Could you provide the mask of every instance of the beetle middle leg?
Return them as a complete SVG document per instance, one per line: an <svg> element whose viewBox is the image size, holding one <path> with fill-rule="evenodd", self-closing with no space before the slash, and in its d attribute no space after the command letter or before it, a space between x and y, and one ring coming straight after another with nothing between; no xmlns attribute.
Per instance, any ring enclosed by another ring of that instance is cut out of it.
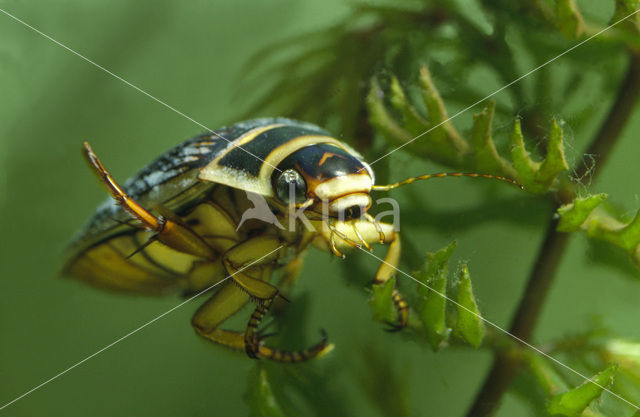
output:
<svg viewBox="0 0 640 417"><path fill-rule="evenodd" d="M272 264L277 261L282 244L276 237L266 236L259 236L241 243L228 250L222 257L222 261L233 283L225 286L197 311L192 320L193 325L198 333L210 340L232 348L245 350L248 356L255 358L266 358L281 362L300 362L322 355L330 348L324 336L320 342L308 349L299 351L285 351L265 346L262 338L256 331L262 320L279 294L279 290L268 282L271 275ZM246 304L250 300L254 301L257 305L252 314L244 333L220 329L219 325ZM273 253L259 262L251 263L265 253Z"/></svg>

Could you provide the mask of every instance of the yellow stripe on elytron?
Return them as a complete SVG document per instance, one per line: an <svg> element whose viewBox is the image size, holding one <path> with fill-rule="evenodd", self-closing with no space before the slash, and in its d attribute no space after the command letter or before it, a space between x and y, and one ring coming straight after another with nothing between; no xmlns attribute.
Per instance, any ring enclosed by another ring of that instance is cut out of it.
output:
<svg viewBox="0 0 640 417"><path fill-rule="evenodd" d="M259 127L249 130L234 140L214 159L208 165L212 163L218 164L218 161L228 154L232 150L252 141L259 135L264 132L279 127L286 126L281 123L275 123L264 126Z"/></svg>
<svg viewBox="0 0 640 417"><path fill-rule="evenodd" d="M265 184L257 178L250 176L246 172L228 167L221 167L218 162L231 151L253 140L259 135L264 132L285 125L281 123L276 123L255 128L248 131L236 139L228 146L215 158L204 167L203 167L198 175L199 179L229 186L235 188L264 195L272 195L271 184Z"/></svg>

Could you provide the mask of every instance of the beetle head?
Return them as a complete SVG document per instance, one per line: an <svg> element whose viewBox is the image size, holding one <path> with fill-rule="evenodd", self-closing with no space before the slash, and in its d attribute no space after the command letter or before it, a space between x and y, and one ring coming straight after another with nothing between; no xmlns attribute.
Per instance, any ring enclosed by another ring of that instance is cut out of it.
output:
<svg viewBox="0 0 640 417"><path fill-rule="evenodd" d="M358 218L367 211L371 204L370 192L374 181L372 170L367 164L343 148L330 143L322 143L304 147L294 152L282 161L272 175L272 184L277 200L286 205L293 204L307 207L311 211L342 219L349 219Z"/></svg>

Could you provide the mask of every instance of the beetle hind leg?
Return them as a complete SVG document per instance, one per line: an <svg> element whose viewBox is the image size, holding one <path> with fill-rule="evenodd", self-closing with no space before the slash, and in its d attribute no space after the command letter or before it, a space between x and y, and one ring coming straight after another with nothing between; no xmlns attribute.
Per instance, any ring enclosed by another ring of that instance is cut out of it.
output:
<svg viewBox="0 0 640 417"><path fill-rule="evenodd" d="M87 142L84 142L85 155L92 168L121 208L131 216L132 220L139 222L140 226L136 224L131 226L146 229L154 233L153 238L178 251L207 259L213 259L216 255L212 248L198 235L190 228L184 224L171 212L164 210L164 215L156 216L150 212L134 199L127 194L124 188L122 188L105 167Z"/></svg>
<svg viewBox="0 0 640 417"><path fill-rule="evenodd" d="M284 363L298 363L313 359L322 356L330 351L334 345L328 344L326 332L321 331L322 336L320 341L308 349L291 351L282 350L266 346L264 343L265 336L259 335L257 329L266 314L272 305L273 299L269 299L257 305L248 323L245 335L245 351L249 357L256 359L264 358Z"/></svg>
<svg viewBox="0 0 640 417"><path fill-rule="evenodd" d="M325 331L321 329L321 341L307 349L294 351L286 351L273 348L260 344L258 347L258 357L263 357L275 361L283 363L298 363L307 361L325 355L333 349L334 345L327 342L327 335Z"/></svg>
<svg viewBox="0 0 640 417"><path fill-rule="evenodd" d="M297 351L285 351L266 346L264 342L265 336L258 333L258 327L278 297L285 299L276 287L268 283L273 265L278 258L277 252L284 246L278 239L270 236L258 236L241 243L228 250L222 257L222 263L231 281L222 288L204 305L199 309L192 321L194 327L199 334L212 341L239 350L245 351L249 357L258 359L263 358L286 363L302 362L322 355L332 348L324 336L320 342L308 349ZM255 301L256 305L244 332L238 332L218 328L225 320L233 315L249 301ZM273 255L261 258L260 262L252 261L265 252Z"/></svg>

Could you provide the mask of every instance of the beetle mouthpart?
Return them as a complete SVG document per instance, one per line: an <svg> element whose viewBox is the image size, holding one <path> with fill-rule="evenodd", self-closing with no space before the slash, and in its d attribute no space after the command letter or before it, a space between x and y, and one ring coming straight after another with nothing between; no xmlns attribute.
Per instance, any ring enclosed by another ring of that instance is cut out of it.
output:
<svg viewBox="0 0 640 417"><path fill-rule="evenodd" d="M349 174L351 175L338 176L318 184L313 191L318 198L322 200L332 200L337 197L357 193L369 193L371 190L373 182L371 177L367 174Z"/></svg>
<svg viewBox="0 0 640 417"><path fill-rule="evenodd" d="M303 209L303 210L313 205L314 201L315 201L314 198L309 198L306 200L301 204L296 207L299 209Z"/></svg>
<svg viewBox="0 0 640 417"><path fill-rule="evenodd" d="M329 202L329 214L333 217L337 217L343 220L353 219L361 217L371 205L372 201L370 195L366 193L353 193L335 199Z"/></svg>

